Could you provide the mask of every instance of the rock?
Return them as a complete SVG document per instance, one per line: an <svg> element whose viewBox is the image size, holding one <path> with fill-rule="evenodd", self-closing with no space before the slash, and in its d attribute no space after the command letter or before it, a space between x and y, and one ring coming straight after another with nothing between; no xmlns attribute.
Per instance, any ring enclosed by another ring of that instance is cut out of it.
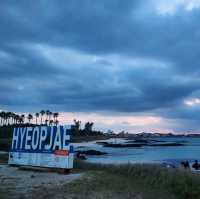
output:
<svg viewBox="0 0 200 199"><path fill-rule="evenodd" d="M109 144L105 144L104 147L109 147L118 148L133 147L141 147L145 145L143 144L134 143L130 144L121 144L107 143Z"/></svg>
<svg viewBox="0 0 200 199"><path fill-rule="evenodd" d="M146 144L150 142L147 140L141 139L137 139L135 140L130 140L125 142L128 143L133 143L131 144L135 143Z"/></svg>
<svg viewBox="0 0 200 199"><path fill-rule="evenodd" d="M105 155L108 153L104 152L103 152L95 150L88 150L82 151L79 150L75 152L79 152L80 154L89 155Z"/></svg>
<svg viewBox="0 0 200 199"><path fill-rule="evenodd" d="M96 144L103 145L105 145L109 143L105 141L104 141L97 141Z"/></svg>
<svg viewBox="0 0 200 199"><path fill-rule="evenodd" d="M180 143L164 143L162 144L150 144L147 146L153 146L154 147L158 146L159 147L172 146L184 146L184 144Z"/></svg>

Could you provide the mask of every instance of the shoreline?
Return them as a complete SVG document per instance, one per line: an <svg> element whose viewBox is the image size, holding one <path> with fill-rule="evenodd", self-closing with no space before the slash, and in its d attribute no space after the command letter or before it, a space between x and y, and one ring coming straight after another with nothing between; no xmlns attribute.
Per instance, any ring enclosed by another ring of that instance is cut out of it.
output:
<svg viewBox="0 0 200 199"><path fill-rule="evenodd" d="M101 199L118 199L122 198L127 199L133 198L138 199L152 199L156 198L161 199L180 199L197 198L200 194L200 178L199 174L195 174L186 170L180 169L174 169L162 167L159 165L152 164L136 165L129 164L123 165L113 165L93 164L77 160L75 162L75 166L71 173L67 175L54 173L23 170L15 167L9 167L4 164L4 166L0 165L0 199L6 199L23 198L42 199L46 198L51 199L94 199L92 198Z"/></svg>
<svg viewBox="0 0 200 199"><path fill-rule="evenodd" d="M169 160L155 161L149 162L151 161L143 162L135 162L131 161L114 163L109 163L93 162L87 159L88 156L94 156L92 155L87 155L86 153L86 160L83 160L75 158L79 162L80 160L83 164L94 165L103 165L107 167L108 165L119 167L117 166L134 165L155 165L166 168L179 169L179 168L187 170L181 164L182 161L185 161L185 159L177 159ZM8 158L9 152L4 152L0 151L0 165L2 164L7 165L8 161ZM195 159L188 159L189 165L188 171L199 173L200 173L200 170L194 170L192 167L192 163L194 163ZM37 171L37 168L41 168L39 167L35 167ZM100 155L93 155L96 156L102 156ZM97 152L99 151L94 151ZM200 162L200 159L198 159L199 160ZM84 152L83 154L85 154Z"/></svg>

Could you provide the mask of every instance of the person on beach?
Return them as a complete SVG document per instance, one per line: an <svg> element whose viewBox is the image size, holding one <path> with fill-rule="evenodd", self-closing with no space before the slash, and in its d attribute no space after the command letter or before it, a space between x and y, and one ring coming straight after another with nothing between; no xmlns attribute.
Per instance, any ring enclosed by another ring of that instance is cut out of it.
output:
<svg viewBox="0 0 200 199"><path fill-rule="evenodd" d="M76 154L76 158L84 160L86 160L86 159L85 155L81 154L82 153L78 151Z"/></svg>
<svg viewBox="0 0 200 199"><path fill-rule="evenodd" d="M185 169L188 169L189 167L189 162L187 161L182 161L181 164Z"/></svg>
<svg viewBox="0 0 200 199"><path fill-rule="evenodd" d="M198 170L200 167L199 163L198 165L198 160L195 160L195 163L191 166L196 170Z"/></svg>

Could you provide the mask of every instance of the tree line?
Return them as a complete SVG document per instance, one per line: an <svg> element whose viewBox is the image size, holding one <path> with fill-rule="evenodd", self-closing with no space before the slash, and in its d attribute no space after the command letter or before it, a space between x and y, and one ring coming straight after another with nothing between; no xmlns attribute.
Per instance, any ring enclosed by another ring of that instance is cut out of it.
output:
<svg viewBox="0 0 200 199"><path fill-rule="evenodd" d="M104 133L100 131L93 130L94 123L92 122L88 122L84 123L83 128L81 128L81 123L83 123L79 120L74 119L73 124L71 127L72 133L72 135L79 136L91 136L89 135L96 136L101 135Z"/></svg>
<svg viewBox="0 0 200 199"><path fill-rule="evenodd" d="M10 127L17 125L21 126L26 125L42 125L53 126L53 125L57 126L59 123L58 119L59 113L55 112L52 112L48 110L40 110L42 111L36 113L22 114L17 114L13 112L9 112L3 111L0 112L0 126L12 126ZM102 134L102 132L93 130L94 123L92 122L87 122L83 124L83 128L81 128L82 121L74 119L73 122L73 124L71 126L72 134L76 136L98 135L101 134Z"/></svg>
<svg viewBox="0 0 200 199"><path fill-rule="evenodd" d="M28 122L26 123L31 124L35 119L35 124L38 125L58 125L59 123L58 119L59 113L55 112L54 113L48 110L41 110L41 111L34 114L28 113L30 114L24 115L26 114L17 114L13 112L9 112L1 111L0 114L0 124L1 126L5 126L21 124L25 124L26 118Z"/></svg>

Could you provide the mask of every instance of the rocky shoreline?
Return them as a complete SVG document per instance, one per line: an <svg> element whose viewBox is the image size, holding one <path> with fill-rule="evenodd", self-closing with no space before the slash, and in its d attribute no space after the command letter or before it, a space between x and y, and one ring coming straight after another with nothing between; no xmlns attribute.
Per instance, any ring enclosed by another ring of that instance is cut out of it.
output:
<svg viewBox="0 0 200 199"><path fill-rule="evenodd" d="M145 146L154 147L162 147L179 146L185 146L186 144L187 143L179 142L171 142L155 140L145 139L136 139L134 140L129 140L124 143L116 143L103 141L99 142L97 140L96 144L102 145L104 147L122 148L129 147L136 147L136 148Z"/></svg>

